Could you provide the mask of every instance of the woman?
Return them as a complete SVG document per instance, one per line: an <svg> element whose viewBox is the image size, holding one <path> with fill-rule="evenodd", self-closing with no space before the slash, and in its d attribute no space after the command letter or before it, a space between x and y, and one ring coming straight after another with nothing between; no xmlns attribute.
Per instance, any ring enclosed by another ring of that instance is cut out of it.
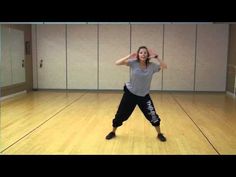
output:
<svg viewBox="0 0 236 177"><path fill-rule="evenodd" d="M155 110L154 106L149 94L152 77L153 73L160 71L160 69L164 69L168 67L164 62L159 59L157 54L150 50L145 46L141 46L136 53L131 54L127 56L116 61L116 65L128 65L131 69L131 77L130 82L127 82L124 87L124 93L118 109L112 124L113 129L106 137L107 141L115 137L117 128L122 125L124 121L128 119L132 113L137 104L147 119L155 128L157 132L157 138L161 141L166 141L166 139L161 132L160 127L160 119L158 115ZM155 58L159 61L159 65L153 62L149 62L151 58Z"/></svg>

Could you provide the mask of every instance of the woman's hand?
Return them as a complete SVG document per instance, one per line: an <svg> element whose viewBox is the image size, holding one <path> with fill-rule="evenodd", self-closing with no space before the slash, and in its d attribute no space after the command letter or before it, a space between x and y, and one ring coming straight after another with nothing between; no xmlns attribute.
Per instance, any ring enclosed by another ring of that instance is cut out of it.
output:
<svg viewBox="0 0 236 177"><path fill-rule="evenodd" d="M131 59L136 58L137 60L137 53L134 53L130 54L120 59L115 62L116 65L127 65L128 67L128 59Z"/></svg>
<svg viewBox="0 0 236 177"><path fill-rule="evenodd" d="M149 54L149 58L158 58L158 54L156 52L155 53L153 49L148 49Z"/></svg>
<svg viewBox="0 0 236 177"><path fill-rule="evenodd" d="M134 53L130 54L129 58L132 59L137 58L137 53Z"/></svg>
<svg viewBox="0 0 236 177"><path fill-rule="evenodd" d="M161 63L160 61L160 65L162 69L167 69L167 65L162 61Z"/></svg>

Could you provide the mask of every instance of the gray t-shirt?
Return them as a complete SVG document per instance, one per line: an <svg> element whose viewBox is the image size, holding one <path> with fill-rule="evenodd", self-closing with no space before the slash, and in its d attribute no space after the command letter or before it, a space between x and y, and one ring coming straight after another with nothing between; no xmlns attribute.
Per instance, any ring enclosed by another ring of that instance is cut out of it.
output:
<svg viewBox="0 0 236 177"><path fill-rule="evenodd" d="M160 71L160 65L156 64L157 63L150 62L147 68L145 69L141 69L139 63L136 59L128 59L128 65L130 66L131 70L131 77L129 82L126 82L126 86L130 92L138 96L142 96L143 97L149 93L150 89L151 82L152 78L152 75L156 72Z"/></svg>

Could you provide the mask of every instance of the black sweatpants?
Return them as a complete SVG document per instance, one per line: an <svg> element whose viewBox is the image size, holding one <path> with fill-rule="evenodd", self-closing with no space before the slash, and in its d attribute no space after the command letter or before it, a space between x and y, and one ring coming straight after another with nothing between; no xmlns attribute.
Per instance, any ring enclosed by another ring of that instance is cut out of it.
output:
<svg viewBox="0 0 236 177"><path fill-rule="evenodd" d="M156 112L152 101L149 94L148 94L144 97L139 96L135 95L128 90L126 86L124 86L124 93L121 101L114 119L113 120L113 127L118 127L122 125L124 121L128 120L128 119L137 105L138 105L141 110L148 121L154 126L159 126L160 124L160 119Z"/></svg>

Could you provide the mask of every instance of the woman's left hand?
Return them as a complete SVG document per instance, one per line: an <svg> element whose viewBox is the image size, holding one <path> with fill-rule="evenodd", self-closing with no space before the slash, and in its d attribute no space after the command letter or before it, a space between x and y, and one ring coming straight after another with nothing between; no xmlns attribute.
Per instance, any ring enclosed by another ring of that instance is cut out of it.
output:
<svg viewBox="0 0 236 177"><path fill-rule="evenodd" d="M149 54L149 58L158 58L158 54L155 52L153 51L155 50L149 49L148 50Z"/></svg>
<svg viewBox="0 0 236 177"><path fill-rule="evenodd" d="M160 64L161 68L163 69L167 69L167 65L162 61Z"/></svg>

